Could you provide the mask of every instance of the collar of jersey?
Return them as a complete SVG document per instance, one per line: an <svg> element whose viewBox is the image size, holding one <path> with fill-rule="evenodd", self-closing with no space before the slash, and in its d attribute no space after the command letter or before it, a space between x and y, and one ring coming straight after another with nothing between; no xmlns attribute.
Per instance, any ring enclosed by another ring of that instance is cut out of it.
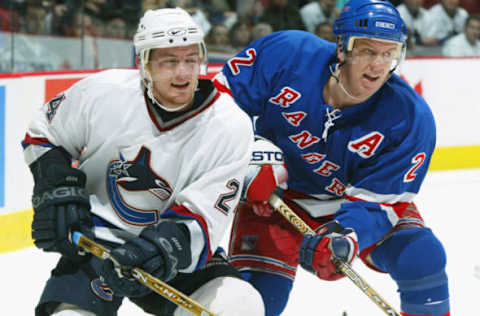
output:
<svg viewBox="0 0 480 316"><path fill-rule="evenodd" d="M171 129L179 125L195 116L210 106L217 97L218 97L219 93L216 89L211 81L209 80L200 79L198 85L196 92L195 90L193 105L188 110L184 111L172 112L166 111L155 105L151 99L147 95L145 91L144 95L147 108L152 120L160 131L163 131Z"/></svg>

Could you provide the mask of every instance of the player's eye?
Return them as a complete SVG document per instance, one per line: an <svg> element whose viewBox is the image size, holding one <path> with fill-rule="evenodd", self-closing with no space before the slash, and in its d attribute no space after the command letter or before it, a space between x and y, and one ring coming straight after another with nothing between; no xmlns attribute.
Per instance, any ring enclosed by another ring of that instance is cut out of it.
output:
<svg viewBox="0 0 480 316"><path fill-rule="evenodd" d="M192 57L193 58L189 58L185 61L189 64L194 64L198 63L198 58Z"/></svg>
<svg viewBox="0 0 480 316"><path fill-rule="evenodd" d="M167 59L166 61L165 59L165 64L168 65L174 65L178 64L179 61L176 59Z"/></svg>

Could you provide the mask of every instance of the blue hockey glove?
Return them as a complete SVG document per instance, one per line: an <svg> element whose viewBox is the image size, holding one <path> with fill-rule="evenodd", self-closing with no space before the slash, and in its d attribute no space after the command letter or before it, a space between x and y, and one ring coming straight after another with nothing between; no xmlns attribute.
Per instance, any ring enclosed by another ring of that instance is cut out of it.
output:
<svg viewBox="0 0 480 316"><path fill-rule="evenodd" d="M90 257L81 252L79 248L70 241L70 234L72 230L80 231L88 237L93 238L92 228L93 224L90 209L89 194L85 188L86 178L85 173L70 166L71 161L66 153L60 147L49 151L30 166L35 180L34 190L32 198L32 204L34 211L32 226L32 236L35 246L47 252L58 252L74 261L83 261Z"/></svg>
<svg viewBox="0 0 480 316"><path fill-rule="evenodd" d="M242 194L242 200L252 207L256 215L267 217L273 213L273 209L268 203L269 198L276 188L286 189L286 184L288 177L288 173L283 158L283 154L280 148L279 148L269 141L262 138L257 138L254 144L252 155L245 178Z"/></svg>
<svg viewBox="0 0 480 316"><path fill-rule="evenodd" d="M305 269L317 275L319 278L330 281L338 280L344 276L342 273L338 273L337 269L332 259L336 257L348 263L352 262L358 252L358 245L356 235L352 229L343 227L336 221L331 221L321 226L318 230L316 235L306 235L301 244L299 259L301 266Z"/></svg>
<svg viewBox="0 0 480 316"><path fill-rule="evenodd" d="M149 226L143 229L140 235L112 251L111 255L118 263L121 267L117 267L111 260L105 260L102 267L101 275L105 281L112 289L117 296L136 297L140 297L151 293L151 290L134 279L131 274L131 269L137 267L157 278L166 282L175 277L179 269L187 268L191 263L191 256L189 232L187 227L182 224L177 224L173 222L166 221L154 226Z"/></svg>

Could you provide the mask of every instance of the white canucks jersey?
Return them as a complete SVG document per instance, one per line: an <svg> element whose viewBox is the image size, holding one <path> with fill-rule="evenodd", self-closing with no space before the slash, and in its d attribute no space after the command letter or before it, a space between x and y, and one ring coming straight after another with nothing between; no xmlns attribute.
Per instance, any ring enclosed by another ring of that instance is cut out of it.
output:
<svg viewBox="0 0 480 316"><path fill-rule="evenodd" d="M234 102L230 95L217 92L210 80L200 80L192 108L185 112L167 112L154 105L145 97L138 70L108 70L85 78L38 109L29 127L23 144L26 162L30 164L50 149L56 147L63 147L78 163L78 167L87 174L87 188L91 196L92 212L95 216L95 234L97 238L119 242L139 234L145 226L157 224L161 220L182 221L190 228L192 247L192 265L181 272L189 272L203 265L218 246L231 221L238 201L253 142L253 133L250 119Z"/></svg>

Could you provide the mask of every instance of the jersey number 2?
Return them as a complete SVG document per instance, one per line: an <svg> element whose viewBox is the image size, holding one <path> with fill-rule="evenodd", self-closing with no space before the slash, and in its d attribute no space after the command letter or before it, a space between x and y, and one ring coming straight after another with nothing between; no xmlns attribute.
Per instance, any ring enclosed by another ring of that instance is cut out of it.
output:
<svg viewBox="0 0 480 316"><path fill-rule="evenodd" d="M251 66L254 62L256 57L256 53L255 49L251 48L246 51L246 53L249 57L246 58L242 57L235 57L231 59L227 63L233 75L237 75L241 72L239 66Z"/></svg>
<svg viewBox="0 0 480 316"><path fill-rule="evenodd" d="M223 194L220 195L215 204L215 208L216 208L226 214L228 213L231 207L227 204L227 202L233 200L237 194L237 193L239 189L240 185L238 181L234 179L232 179L227 183L227 187L232 190L231 191L227 193Z"/></svg>
<svg viewBox="0 0 480 316"><path fill-rule="evenodd" d="M405 174L404 178L404 182L409 182L413 181L416 177L417 176L416 172L421 165L422 165L425 160L426 156L426 154L422 152L413 157L411 161L414 165L415 166L411 167L409 171Z"/></svg>

